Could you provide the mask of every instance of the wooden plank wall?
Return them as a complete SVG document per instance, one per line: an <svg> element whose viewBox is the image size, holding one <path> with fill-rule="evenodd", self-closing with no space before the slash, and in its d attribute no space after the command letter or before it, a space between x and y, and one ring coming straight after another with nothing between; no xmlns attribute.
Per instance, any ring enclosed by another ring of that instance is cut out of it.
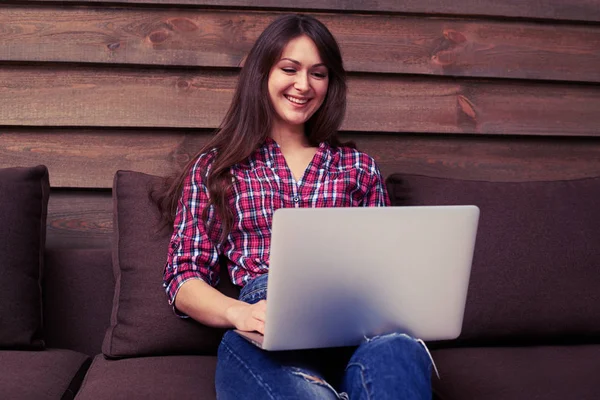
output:
<svg viewBox="0 0 600 400"><path fill-rule="evenodd" d="M403 0L299 0L292 2L269 0L64 0L3 1L0 7L0 167L44 164L49 167L52 187L47 246L108 247L112 228L111 184L114 173L121 168L163 175L186 162L219 123L231 98L241 60L264 27L281 13L296 12L311 13L325 22L340 42L349 76L349 107L343 126L344 135L377 159L385 175L403 172L486 180L519 181L581 178L600 175L600 0Z"/></svg>

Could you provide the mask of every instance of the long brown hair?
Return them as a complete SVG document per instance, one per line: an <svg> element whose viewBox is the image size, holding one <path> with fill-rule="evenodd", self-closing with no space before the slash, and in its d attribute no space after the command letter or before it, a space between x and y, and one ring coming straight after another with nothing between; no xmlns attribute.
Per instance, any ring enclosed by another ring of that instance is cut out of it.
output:
<svg viewBox="0 0 600 400"><path fill-rule="evenodd" d="M286 15L276 19L261 34L250 51L241 70L231 104L220 126L215 134L176 177L168 178L164 187L154 192L153 197L160 209L166 224L173 223L185 179L200 155L216 149L216 155L207 176L206 184L209 192L209 204L202 212L202 220L207 224L209 207L212 205L221 221L221 242L229 235L234 219L232 211L228 205L227 196L231 189L232 181L230 167L247 159L256 149L260 147L269 135L275 113L268 94L268 78L271 69L281 55L288 42L304 34L315 43L321 58L328 69L329 81L327 93L322 105L305 124L305 134L311 146L316 146L321 142L327 142L334 147L353 144L341 144L337 134L345 113L346 103L346 78L339 46L330 31L319 21L313 17L305 15Z"/></svg>

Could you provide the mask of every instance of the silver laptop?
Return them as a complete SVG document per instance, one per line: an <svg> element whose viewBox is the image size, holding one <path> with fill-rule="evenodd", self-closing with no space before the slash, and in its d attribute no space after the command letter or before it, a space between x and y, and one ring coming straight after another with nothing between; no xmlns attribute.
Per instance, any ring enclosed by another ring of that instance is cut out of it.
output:
<svg viewBox="0 0 600 400"><path fill-rule="evenodd" d="M444 340L457 338L461 331L480 210L475 206L415 206L410 207L336 208L292 208L275 210L273 218L265 330L264 336L255 332L237 332L265 350L285 350L358 345L365 337L399 331L424 340Z"/></svg>

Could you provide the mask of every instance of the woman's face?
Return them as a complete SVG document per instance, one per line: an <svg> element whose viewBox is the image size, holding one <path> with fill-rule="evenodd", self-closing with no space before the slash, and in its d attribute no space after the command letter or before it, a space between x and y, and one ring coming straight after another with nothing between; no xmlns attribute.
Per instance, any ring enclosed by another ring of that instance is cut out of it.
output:
<svg viewBox="0 0 600 400"><path fill-rule="evenodd" d="M276 113L276 120L274 125L280 128L292 128L303 126L320 107L327 93L329 79L328 70L321 59L316 46L312 40L306 36L300 36L290 41L283 50L280 58L271 69L268 78L268 89L270 100Z"/></svg>

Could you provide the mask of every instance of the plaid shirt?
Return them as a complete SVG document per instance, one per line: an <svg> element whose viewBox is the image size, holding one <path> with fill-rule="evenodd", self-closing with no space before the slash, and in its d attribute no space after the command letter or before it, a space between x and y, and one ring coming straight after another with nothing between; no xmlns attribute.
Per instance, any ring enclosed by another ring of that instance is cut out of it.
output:
<svg viewBox="0 0 600 400"><path fill-rule="evenodd" d="M322 142L300 181L296 182L277 143L269 138L255 153L244 162L231 167L231 172L235 179L229 204L234 213L234 220L230 234L223 243L219 243L220 223L216 218L213 207L209 208L208 218L215 223L208 232L200 217L208 202L208 190L204 181L215 155L215 151L203 154L198 159L185 180L182 195L180 199L164 273L164 286L171 306L181 285L189 279L201 279L213 286L217 285L219 278L219 255L224 254L228 260L228 273L234 285L243 286L257 276L268 272L272 216L274 211L280 208L299 207L322 207L389 206L389 200L380 171L371 157L354 149L344 147L334 148Z"/></svg>

